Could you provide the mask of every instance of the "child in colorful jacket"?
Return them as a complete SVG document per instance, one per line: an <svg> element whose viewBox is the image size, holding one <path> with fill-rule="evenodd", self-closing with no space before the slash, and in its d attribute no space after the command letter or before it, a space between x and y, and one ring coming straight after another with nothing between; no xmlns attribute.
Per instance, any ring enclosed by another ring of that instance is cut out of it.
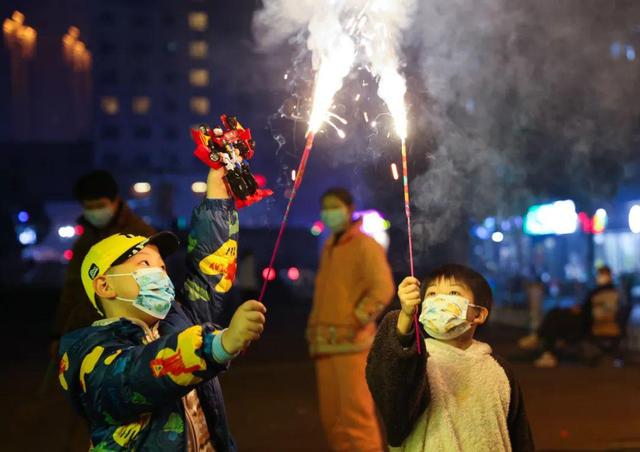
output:
<svg viewBox="0 0 640 452"><path fill-rule="evenodd" d="M475 452L532 451L534 447L520 387L513 373L500 358L494 356L489 345L474 339L475 329L486 321L492 304L492 291L485 278L466 266L451 264L436 269L425 278L422 284L415 278L406 278L400 285L398 291L402 309L388 314L383 320L368 358L367 381L386 428L390 450L418 452L423 451L471 451ZM412 318L417 308L421 325L430 337L421 344L422 352L418 353Z"/></svg>
<svg viewBox="0 0 640 452"><path fill-rule="evenodd" d="M206 198L193 212L187 259L188 274L184 289L185 301L176 303L173 285L166 273L164 258L178 247L177 237L167 231L148 237L117 234L109 237L93 246L82 263L81 274L83 285L91 303L104 318L85 328L67 334L61 339L59 378L73 405L88 420L93 451L135 450L140 451L235 451L235 446L228 429L223 401L216 375L227 369L229 361L262 334L266 310L258 301L247 301L237 309L227 329L223 330L213 324L222 311L224 294L230 289L234 278L237 252L238 217L222 178L225 170L210 170Z"/></svg>

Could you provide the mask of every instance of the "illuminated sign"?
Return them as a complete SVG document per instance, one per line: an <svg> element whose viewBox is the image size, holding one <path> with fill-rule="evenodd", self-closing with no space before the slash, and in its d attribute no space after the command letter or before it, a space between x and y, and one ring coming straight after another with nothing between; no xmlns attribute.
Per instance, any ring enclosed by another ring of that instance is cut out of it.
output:
<svg viewBox="0 0 640 452"><path fill-rule="evenodd" d="M576 212L574 201L569 200L555 202L550 204L535 205L529 208L524 221L524 233L531 235L555 235L570 234L575 232L577 228L578 216Z"/></svg>

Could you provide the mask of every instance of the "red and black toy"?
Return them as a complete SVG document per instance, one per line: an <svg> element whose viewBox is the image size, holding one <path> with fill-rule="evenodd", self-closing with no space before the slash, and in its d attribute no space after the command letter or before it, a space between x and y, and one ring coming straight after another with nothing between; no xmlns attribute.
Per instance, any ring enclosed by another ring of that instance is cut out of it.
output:
<svg viewBox="0 0 640 452"><path fill-rule="evenodd" d="M212 129L207 124L201 124L197 129L192 129L192 136L196 146L194 153L196 157L213 169L226 168L227 173L224 179L235 200L237 209L249 206L271 195L272 191L268 189L261 189L252 174L247 161L253 157L255 150L255 141L252 139L250 129L244 129L235 116L221 115L222 127L218 126Z"/></svg>

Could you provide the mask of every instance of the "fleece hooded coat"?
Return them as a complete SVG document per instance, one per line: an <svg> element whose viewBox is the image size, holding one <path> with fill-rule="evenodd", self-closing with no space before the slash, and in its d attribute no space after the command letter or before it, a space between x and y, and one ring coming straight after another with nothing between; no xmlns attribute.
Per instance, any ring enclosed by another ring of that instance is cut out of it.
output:
<svg viewBox="0 0 640 452"><path fill-rule="evenodd" d="M425 340L426 353L418 354L413 335L399 336L396 329L399 310L388 314L382 322L368 358L366 374L369 387L387 430L389 444L394 451L427 451L436 450L459 451L533 451L534 446L524 407L521 390L513 374L501 359L495 357L489 345L476 341L466 350L458 349L441 341L430 339Z"/></svg>

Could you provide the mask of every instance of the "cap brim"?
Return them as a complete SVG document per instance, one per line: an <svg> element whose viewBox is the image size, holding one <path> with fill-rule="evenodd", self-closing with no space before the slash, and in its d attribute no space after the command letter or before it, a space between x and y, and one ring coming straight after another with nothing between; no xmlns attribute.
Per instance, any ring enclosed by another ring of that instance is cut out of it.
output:
<svg viewBox="0 0 640 452"><path fill-rule="evenodd" d="M180 241L178 237L173 233L169 231L162 231L148 238L145 245L152 244L158 247L159 252L164 259L169 256L178 250L180 246Z"/></svg>
<svg viewBox="0 0 640 452"><path fill-rule="evenodd" d="M111 266L119 265L136 254L143 248L148 245L153 245L157 247L162 258L166 258L178 250L180 246L180 242L177 236L173 233L169 231L163 231L153 235L145 240L139 243L124 253L117 259L113 263Z"/></svg>

